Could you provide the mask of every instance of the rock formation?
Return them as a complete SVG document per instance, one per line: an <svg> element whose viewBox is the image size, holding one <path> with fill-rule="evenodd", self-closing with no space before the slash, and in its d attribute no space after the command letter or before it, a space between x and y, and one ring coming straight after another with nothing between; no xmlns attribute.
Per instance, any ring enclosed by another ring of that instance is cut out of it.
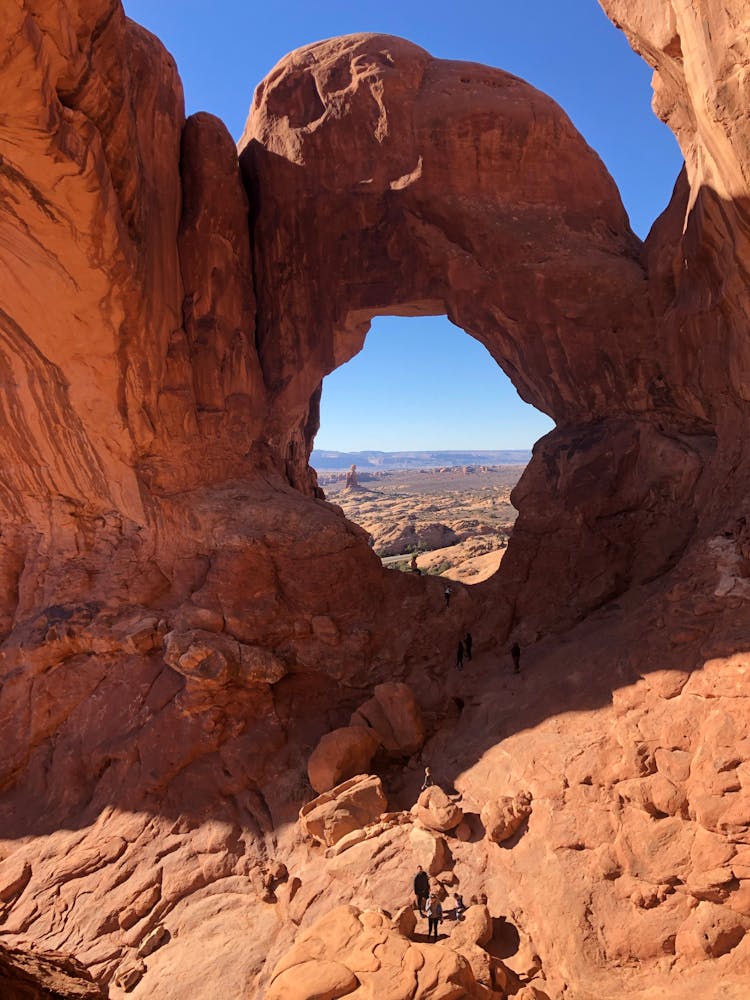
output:
<svg viewBox="0 0 750 1000"><path fill-rule="evenodd" d="M4 948L75 956L102 989L170 1000L270 995L353 995L369 975L376 989L409 971L415 989L478 997L709 996L744 999L750 960L750 803L746 557L732 534L750 493L747 303L749 134L744 83L748 56L740 2L602 1L655 69L656 110L672 125L687 159L670 205L641 245L603 165L552 100L502 70L438 60L401 38L357 34L292 52L258 87L238 156L224 125L206 113L185 120L179 75L160 42L125 17L118 0L8 0L0 51L0 928ZM323 377L358 352L374 315L444 313L487 347L522 395L555 419L513 495L520 514L497 575L470 591L458 584L447 608L437 579L385 572L363 532L324 499L309 465ZM457 887L486 907L492 938L426 948L407 912L415 864L428 869L441 895ZM301 835L298 813L315 795L375 764L391 809L326 846ZM437 833L412 821L425 753L463 818ZM478 654L460 678L449 669L456 639L470 626ZM509 838L497 835L492 812L507 798L520 824ZM505 644L510 635L524 644L524 673L510 676ZM364 754L317 753L332 737L369 750ZM331 946L342 956L322 963L310 950ZM414 695L386 698L403 681Z"/></svg>
<svg viewBox="0 0 750 1000"><path fill-rule="evenodd" d="M420 823L428 829L443 832L455 829L463 819L463 814L461 808L447 796L445 792L437 786L434 785L425 789L420 794L414 809L415 814Z"/></svg>
<svg viewBox="0 0 750 1000"><path fill-rule="evenodd" d="M356 465L352 463L350 470L346 475L345 486L346 489L350 490L359 488L360 484L357 472Z"/></svg>
<svg viewBox="0 0 750 1000"><path fill-rule="evenodd" d="M105 1000L107 994L96 984L83 966L68 956L56 953L35 952L24 952L18 949L7 949L0 944L0 989L3 1000L49 1000L61 997L73 1000Z"/></svg>
<svg viewBox="0 0 750 1000"><path fill-rule="evenodd" d="M300 822L306 833L322 844L333 846L345 836L375 821L386 811L387 803L380 779L374 776L359 775L325 792L305 805L300 812Z"/></svg>

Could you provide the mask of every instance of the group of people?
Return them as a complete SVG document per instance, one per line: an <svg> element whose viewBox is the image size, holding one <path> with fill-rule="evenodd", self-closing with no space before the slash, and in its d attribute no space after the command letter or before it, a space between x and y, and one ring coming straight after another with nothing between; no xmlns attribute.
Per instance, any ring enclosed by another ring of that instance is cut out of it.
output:
<svg viewBox="0 0 750 1000"><path fill-rule="evenodd" d="M428 874L419 866L415 875L413 885L416 904L420 916L428 918L428 939L433 938L437 940L439 924L444 920L442 904L437 894L431 890ZM460 920L466 908L461 895L457 891L454 895L454 909L453 914L456 921Z"/></svg>
<svg viewBox="0 0 750 1000"><path fill-rule="evenodd" d="M462 671L465 657L470 662L472 659L472 650L473 640L470 632L467 631L463 639L458 641L456 652L456 670ZM514 673L520 673L520 657L521 651L520 646L516 640L511 647L510 652L514 668ZM450 585L446 585L444 591L445 607L449 607L453 589ZM415 557L413 557L412 568L416 567Z"/></svg>
<svg viewBox="0 0 750 1000"><path fill-rule="evenodd" d="M471 662L472 654L473 639L471 634L468 630L463 639L459 640L457 645L455 666L458 671L463 670L464 658ZM510 653L513 664L513 673L520 673L520 663L521 649L519 644L516 640L511 647Z"/></svg>

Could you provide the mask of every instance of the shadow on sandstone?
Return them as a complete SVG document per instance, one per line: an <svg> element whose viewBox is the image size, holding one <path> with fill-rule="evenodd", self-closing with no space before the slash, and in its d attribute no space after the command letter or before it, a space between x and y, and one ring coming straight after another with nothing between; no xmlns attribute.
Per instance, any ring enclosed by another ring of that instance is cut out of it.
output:
<svg viewBox="0 0 750 1000"><path fill-rule="evenodd" d="M364 687L353 688L320 672L291 674L272 686L260 686L249 692L211 688L191 692L183 677L165 665L159 651L129 655L107 650L76 654L37 675L29 691L22 674L7 676L3 689L3 742L6 779L0 802L0 835L8 840L91 826L105 810L154 815L196 825L211 817L242 823L261 841L273 836L276 825L295 821L298 808L314 796L306 775L306 762L320 735L348 723L352 712L370 692ZM670 589L666 578L593 614L572 630L523 648L521 673L514 676L507 651L492 646L487 615L472 628L482 651L461 675L452 668L413 666L406 676L425 712L430 740L413 762L380 762L390 802L407 809L417 799L424 763L433 762L438 783L453 790L458 777L503 740L550 719L610 706L615 691L656 678L654 692L676 690L711 657L727 656L747 648L742 607L703 596L703 616L693 614L701 584L694 579L686 589L679 570ZM456 697L466 703L460 714L455 713Z"/></svg>

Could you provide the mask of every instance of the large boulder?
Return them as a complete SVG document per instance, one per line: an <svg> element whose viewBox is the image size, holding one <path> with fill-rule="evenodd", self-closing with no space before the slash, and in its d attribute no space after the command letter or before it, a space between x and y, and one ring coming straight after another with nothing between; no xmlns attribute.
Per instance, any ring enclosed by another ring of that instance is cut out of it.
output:
<svg viewBox="0 0 750 1000"><path fill-rule="evenodd" d="M444 837L414 825L409 834L409 844L420 865L429 875L434 876L446 870L449 866L452 860L450 852Z"/></svg>
<svg viewBox="0 0 750 1000"><path fill-rule="evenodd" d="M419 822L428 829L445 832L455 829L463 821L463 813L460 807L438 786L432 786L422 791L413 810Z"/></svg>
<svg viewBox="0 0 750 1000"><path fill-rule="evenodd" d="M307 834L322 844L333 846L348 834L376 820L387 809L387 800L379 777L370 775L358 775L321 794L300 810L300 823Z"/></svg>
<svg viewBox="0 0 750 1000"><path fill-rule="evenodd" d="M367 772L373 757L381 742L372 730L359 726L336 729L323 736L308 760L308 777L313 788L319 793L329 791L346 779Z"/></svg>
<svg viewBox="0 0 750 1000"><path fill-rule="evenodd" d="M425 740L425 729L421 711L410 686L401 682L390 681L377 685L374 690L374 696L360 706L352 716L350 722L352 726L361 725L370 727L376 732L385 750L394 756L410 756L420 750Z"/></svg>
<svg viewBox="0 0 750 1000"><path fill-rule="evenodd" d="M678 930L675 942L675 951L678 956L692 963L707 958L717 958L728 953L738 946L750 929L750 917L736 913L726 907L720 906L707 901L700 901Z"/></svg>
<svg viewBox="0 0 750 1000"><path fill-rule="evenodd" d="M486 905L472 905L467 908L461 921L454 928L451 935L451 945L457 947L465 945L474 945L485 946L493 936L493 925L492 918Z"/></svg>
<svg viewBox="0 0 750 1000"><path fill-rule="evenodd" d="M520 828L531 812L531 795L527 792L522 792L514 797L502 797L485 804L481 811L481 820L485 828L486 839L498 844L510 839Z"/></svg>

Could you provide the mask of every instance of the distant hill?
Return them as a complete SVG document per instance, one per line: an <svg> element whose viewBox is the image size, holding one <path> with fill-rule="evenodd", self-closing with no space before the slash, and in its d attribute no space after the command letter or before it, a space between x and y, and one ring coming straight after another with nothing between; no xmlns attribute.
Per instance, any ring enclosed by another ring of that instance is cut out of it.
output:
<svg viewBox="0 0 750 1000"><path fill-rule="evenodd" d="M311 466L318 471L348 469L353 463L361 470L370 470L434 468L474 465L508 465L527 464L531 458L531 450L465 451L416 451L394 452L367 451L357 452L343 452L323 450L313 450L310 461Z"/></svg>

